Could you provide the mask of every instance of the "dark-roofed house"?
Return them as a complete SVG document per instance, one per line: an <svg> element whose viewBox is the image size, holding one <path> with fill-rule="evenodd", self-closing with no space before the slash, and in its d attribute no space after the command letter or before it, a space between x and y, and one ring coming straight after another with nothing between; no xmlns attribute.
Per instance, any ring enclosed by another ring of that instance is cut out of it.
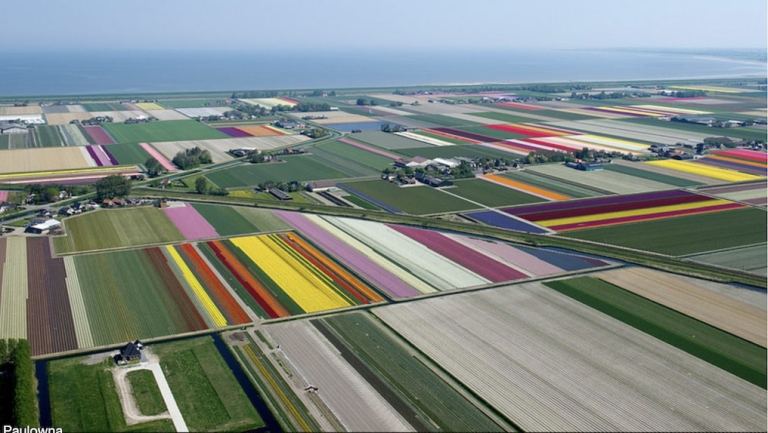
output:
<svg viewBox="0 0 768 433"><path fill-rule="evenodd" d="M280 200L291 200L294 198L287 193L277 188L268 188L268 192L276 198Z"/></svg>
<svg viewBox="0 0 768 433"><path fill-rule="evenodd" d="M143 344L139 340L133 341L135 342L130 342L121 348L119 353L114 357L115 363L118 365L125 365L131 363L137 363L142 361L142 356Z"/></svg>

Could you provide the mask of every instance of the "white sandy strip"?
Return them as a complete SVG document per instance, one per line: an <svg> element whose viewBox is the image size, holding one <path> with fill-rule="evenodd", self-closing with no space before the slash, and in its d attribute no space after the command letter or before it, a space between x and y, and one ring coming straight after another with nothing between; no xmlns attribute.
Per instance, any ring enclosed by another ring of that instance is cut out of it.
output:
<svg viewBox="0 0 768 433"><path fill-rule="evenodd" d="M639 108L640 109L655 110L663 112L675 113L684 114L691 114L698 115L711 113L706 111L687 109L665 106L653 105L649 105L632 105L631 107Z"/></svg>
<svg viewBox="0 0 768 433"><path fill-rule="evenodd" d="M422 135L410 132L398 132L394 134L411 139L423 142L431 145L438 146L451 146L455 144L435 138Z"/></svg>
<svg viewBox="0 0 768 433"><path fill-rule="evenodd" d="M228 111L233 110L229 107L203 107L199 108L177 108L176 111L188 117L194 118L197 117L218 116Z"/></svg>
<svg viewBox="0 0 768 433"><path fill-rule="evenodd" d="M368 221L342 218L328 218L333 223L372 248L393 259L400 265L409 270L422 279L441 290L450 290L488 284L490 281L461 266L405 235L400 233L384 224Z"/></svg>
<svg viewBox="0 0 768 433"><path fill-rule="evenodd" d="M391 107L379 106L373 106L375 107L370 107L375 111L401 116L407 116L414 115L414 113L397 109Z"/></svg>
<svg viewBox="0 0 768 433"><path fill-rule="evenodd" d="M560 137L549 137L537 138L537 139L545 142L550 143L568 146L574 149L579 150L585 147L592 149L608 151L613 151L620 150L624 151L624 149L617 149L614 147L602 145L594 143L589 143L582 141L574 139L575 136L564 136ZM638 152L631 152L634 153L640 153Z"/></svg>
<svg viewBox="0 0 768 433"><path fill-rule="evenodd" d="M766 391L719 368L538 283L528 283L500 288L374 308L372 312L490 405L527 431L743 431L764 430L766 423Z"/></svg>
<svg viewBox="0 0 768 433"><path fill-rule="evenodd" d="M161 110L147 110L146 113L151 116L157 119L162 121L173 120L185 120L189 118L175 110L169 109L163 109Z"/></svg>
<svg viewBox="0 0 768 433"><path fill-rule="evenodd" d="M592 144L601 144L609 147L638 152L648 151L649 145L632 141L625 140L602 136L589 134L583 135L573 135L567 137L579 141L583 141Z"/></svg>
<svg viewBox="0 0 768 433"><path fill-rule="evenodd" d="M317 387L317 395L333 413L347 431L413 431L413 429L385 399L351 366L341 357L337 349L308 321L292 321L262 327L278 345L279 349L289 360L289 364L303 380L299 385Z"/></svg>
<svg viewBox="0 0 768 433"><path fill-rule="evenodd" d="M98 167L97 163L91 156L88 152L85 146L77 148L81 151L82 155L83 153L83 158L86 163L87 167Z"/></svg>
<svg viewBox="0 0 768 433"><path fill-rule="evenodd" d="M607 112L596 110L592 110L581 108L561 108L557 110L566 112L599 118L612 119L621 119L631 117L630 115L626 115L615 113Z"/></svg>
<svg viewBox="0 0 768 433"><path fill-rule="evenodd" d="M95 346L92 335L86 307L84 301L73 256L65 256L63 258L66 274L65 280L75 328L77 342L80 349L92 347Z"/></svg>
<svg viewBox="0 0 768 433"><path fill-rule="evenodd" d="M406 271L387 258L381 255L369 247L325 220L317 215L305 214L305 217L315 223L324 230L338 238L343 242L351 246L380 266L422 293L435 293L437 290L411 273Z"/></svg>
<svg viewBox="0 0 768 433"><path fill-rule="evenodd" d="M491 119L489 118L462 113L446 113L445 116L450 117L468 121L478 123L485 125L504 123L505 122L495 119Z"/></svg>
<svg viewBox="0 0 768 433"><path fill-rule="evenodd" d="M708 135L669 128L652 126L620 121L603 119L596 119L592 120L552 122L553 125L571 129L586 130L595 133L603 133L609 135L624 137L630 139L634 139L657 143L668 144L674 144L678 142L690 142L697 143L704 139Z"/></svg>

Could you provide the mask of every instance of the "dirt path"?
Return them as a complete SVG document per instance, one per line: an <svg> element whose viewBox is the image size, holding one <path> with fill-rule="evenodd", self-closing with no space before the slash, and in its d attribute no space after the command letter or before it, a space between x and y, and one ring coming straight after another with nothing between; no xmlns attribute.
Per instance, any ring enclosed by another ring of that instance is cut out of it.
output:
<svg viewBox="0 0 768 433"><path fill-rule="evenodd" d="M161 419L171 419L177 432L188 432L189 430L180 411L162 370L157 357L150 353L146 353L148 362L131 367L123 368L113 368L112 371L119 394L121 403L127 424L130 425ZM142 415L132 393L132 389L130 384L126 377L127 373L138 370L148 370L152 372L154 376L166 406L167 411L161 414L150 416Z"/></svg>

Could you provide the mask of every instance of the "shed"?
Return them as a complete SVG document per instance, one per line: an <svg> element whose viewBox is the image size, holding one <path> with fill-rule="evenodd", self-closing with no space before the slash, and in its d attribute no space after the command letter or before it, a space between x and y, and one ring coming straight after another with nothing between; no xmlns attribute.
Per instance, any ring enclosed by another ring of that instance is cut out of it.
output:
<svg viewBox="0 0 768 433"><path fill-rule="evenodd" d="M115 362L119 365L123 365L134 362L141 362L142 356L143 344L138 340L133 341L135 342L130 342L121 348L118 354L114 358Z"/></svg>

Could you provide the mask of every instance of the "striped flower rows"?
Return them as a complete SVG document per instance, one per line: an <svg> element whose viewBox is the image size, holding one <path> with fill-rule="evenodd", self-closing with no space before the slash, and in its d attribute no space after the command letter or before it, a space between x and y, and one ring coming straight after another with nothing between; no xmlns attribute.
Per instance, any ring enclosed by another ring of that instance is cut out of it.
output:
<svg viewBox="0 0 768 433"><path fill-rule="evenodd" d="M571 201L523 206L505 209L508 213L556 231L565 231L651 220L694 214L708 213L740 208L742 204L720 199L716 199L682 190L666 191L618 196L611 196Z"/></svg>
<svg viewBox="0 0 768 433"><path fill-rule="evenodd" d="M725 169L735 170L740 172L758 176L766 176L768 169L768 156L765 152L742 149L714 151L705 157L695 161L698 163L713 167Z"/></svg>
<svg viewBox="0 0 768 433"><path fill-rule="evenodd" d="M727 182L736 182L756 180L761 179L761 175L750 174L737 171L730 168L723 168L708 164L702 164L696 161L685 161L670 159L665 160L659 160L644 162L647 164L669 170L672 172L681 172L695 175Z"/></svg>
<svg viewBox="0 0 768 433"><path fill-rule="evenodd" d="M207 242L205 246L221 265L220 269L225 278L236 283L241 298L264 317L271 318L321 311L383 301L382 297L364 282L294 232L277 234L237 237L229 240Z"/></svg>

